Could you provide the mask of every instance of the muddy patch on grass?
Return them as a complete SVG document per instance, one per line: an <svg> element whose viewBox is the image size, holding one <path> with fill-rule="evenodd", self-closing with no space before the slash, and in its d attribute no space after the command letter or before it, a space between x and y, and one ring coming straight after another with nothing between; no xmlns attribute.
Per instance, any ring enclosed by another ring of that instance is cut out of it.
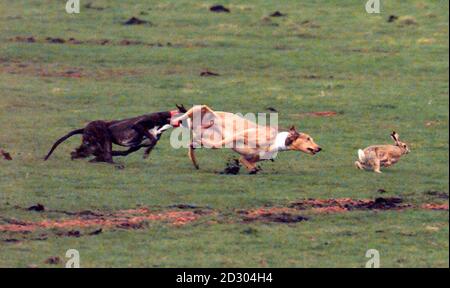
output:
<svg viewBox="0 0 450 288"><path fill-rule="evenodd" d="M45 206L41 204L38 203L38 204L28 207L26 210L31 211L41 212L45 211Z"/></svg>
<svg viewBox="0 0 450 288"><path fill-rule="evenodd" d="M445 211L449 211L449 207L448 203L446 204L440 204L430 203L428 204L424 204L420 207L423 209L428 210Z"/></svg>
<svg viewBox="0 0 450 288"><path fill-rule="evenodd" d="M220 5L214 5L209 8L209 9L211 12L220 13L229 13L231 12L230 9L225 7L226 6Z"/></svg>
<svg viewBox="0 0 450 288"><path fill-rule="evenodd" d="M226 164L226 166L223 171L220 171L219 174L226 175L235 175L239 174L241 166L241 165L238 159L230 159Z"/></svg>
<svg viewBox="0 0 450 288"><path fill-rule="evenodd" d="M101 11L105 9L106 9L106 7L96 6L95 6L90 2L86 4L85 3L84 8L89 9L95 10L97 11Z"/></svg>
<svg viewBox="0 0 450 288"><path fill-rule="evenodd" d="M274 12L268 16L272 17L284 17L288 15L279 11L276 11Z"/></svg>
<svg viewBox="0 0 450 288"><path fill-rule="evenodd" d="M57 256L52 256L48 258L44 261L45 264L54 265L60 264L62 262L60 258Z"/></svg>
<svg viewBox="0 0 450 288"><path fill-rule="evenodd" d="M396 19L397 21L399 17L395 15L390 15L387 20L388 23L392 23L396 21Z"/></svg>
<svg viewBox="0 0 450 288"><path fill-rule="evenodd" d="M17 37L10 38L8 42L29 43L38 43L74 45L98 45L103 46L107 45L118 46L133 46L137 45L151 47L182 47L184 46L179 44L177 45L170 43L172 42L162 43L158 42L154 43L150 43L138 40L128 39L115 40L107 39L90 39L84 40L73 38L73 37L66 39L58 37L50 37L40 38L32 36L15 36Z"/></svg>
<svg viewBox="0 0 450 288"><path fill-rule="evenodd" d="M153 221L168 223L172 225L179 226L198 220L203 215L194 211L169 210L167 211L151 211L146 208L138 208L140 209L123 210L110 214L98 212L96 213L73 213L78 216L65 219L56 220L50 219L35 222L29 221L8 221L8 224L0 225L0 231L19 232L32 232L41 229L52 229L69 230L68 234L61 234L71 237L77 237L79 234L75 228L81 228L85 229L92 228L126 228L135 229L143 227L144 223ZM206 210L204 214L210 214Z"/></svg>
<svg viewBox="0 0 450 288"><path fill-rule="evenodd" d="M428 196L430 196L441 199L449 199L449 194L445 192L431 190L429 191L425 191L424 194Z"/></svg>
<svg viewBox="0 0 450 288"><path fill-rule="evenodd" d="M136 17L131 17L131 18L123 22L122 24L127 26L130 25L148 25L153 26L153 24L149 21L140 19Z"/></svg>
<svg viewBox="0 0 450 288"><path fill-rule="evenodd" d="M144 71L133 69L122 69L118 68L112 69L102 69L88 70L77 67L68 67L58 64L43 64L28 62L0 61L0 73L23 75L28 75L32 76L54 78L52 77L61 78L92 78L100 80L105 79L109 80L112 78L118 77L139 76L144 74Z"/></svg>
<svg viewBox="0 0 450 288"><path fill-rule="evenodd" d="M111 46L138 46L150 48L202 48L211 47L208 43L201 41L191 41L175 43L173 42L147 42L139 40L124 38L126 39L78 39L74 38L48 37L41 38L33 36L17 36L8 39L9 42L19 43L40 44L71 45L88 45Z"/></svg>
<svg viewBox="0 0 450 288"><path fill-rule="evenodd" d="M342 113L334 111L316 111L314 112L306 112L297 114L293 114L292 116L297 118L314 117L332 117L340 115Z"/></svg>
<svg viewBox="0 0 450 288"><path fill-rule="evenodd" d="M318 212L344 212L356 210L399 210L409 208L413 206L410 204L404 203L402 199L397 197L385 198L379 197L374 200L366 199L358 200L349 198L329 199L313 199L303 200L291 203L289 207L301 210L305 210L309 209Z"/></svg>
<svg viewBox="0 0 450 288"><path fill-rule="evenodd" d="M150 223L162 223L174 226L181 226L204 219L211 220L203 225L218 223L234 223L238 222L245 223L277 223L282 224L297 223L310 220L310 215L340 213L350 213L354 211L403 211L407 209L415 209L439 211L448 211L448 203L429 203L418 205L414 205L404 202L402 198L396 197L384 198L380 197L375 199L354 199L350 198L324 199L307 199L295 201L283 206L267 206L243 210L221 211L207 207L202 207L191 204L175 204L157 211L142 207L134 209L120 210L115 212L85 211L75 212L45 209L45 214L40 214L43 218L51 215L52 219L44 218L34 221L25 221L0 217L0 222L6 224L0 224L0 241L7 243L17 243L23 240L34 240L44 241L51 237L70 237L75 238L99 235L106 229L110 230L125 229L130 230L145 229L149 227ZM25 208L17 207L17 209L28 210Z"/></svg>
<svg viewBox="0 0 450 288"><path fill-rule="evenodd" d="M299 215L297 210L283 207L269 207L265 208L261 208L250 210L244 210L238 211L238 214L241 215L243 221L248 222L285 223L296 223L309 220L309 218Z"/></svg>
<svg viewBox="0 0 450 288"><path fill-rule="evenodd" d="M216 77L221 75L217 73L209 70L210 69L206 69L200 72L200 74L201 77L212 77L210 76Z"/></svg>

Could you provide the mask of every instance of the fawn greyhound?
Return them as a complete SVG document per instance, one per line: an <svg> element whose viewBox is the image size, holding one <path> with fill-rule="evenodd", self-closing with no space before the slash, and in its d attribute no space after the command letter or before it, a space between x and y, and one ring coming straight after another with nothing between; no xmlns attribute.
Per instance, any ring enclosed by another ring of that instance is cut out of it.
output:
<svg viewBox="0 0 450 288"><path fill-rule="evenodd" d="M301 151L311 155L314 155L322 150L308 134L298 132L293 126L287 131L278 133L277 127L265 126L258 125L254 122L232 113L219 111L214 111L206 105L200 106L195 106L182 115L172 119L170 123L174 126L178 126L186 120L190 131L192 131L192 138L189 148L189 157L197 170L199 167L194 153L195 145L201 145L215 149L223 147L230 148L241 155L239 160L250 173L254 174L258 172L256 163L263 160L273 159L274 153L291 150L296 151ZM201 136L199 140L199 133Z"/></svg>
<svg viewBox="0 0 450 288"><path fill-rule="evenodd" d="M395 145L376 145L367 147L363 150L359 149L358 152L358 161L355 162L355 166L359 169L364 170L374 169L372 170L377 173L381 173L381 167L388 167L393 165L399 161L400 157L411 152L407 144L399 140L399 135L395 131L389 136L395 141Z"/></svg>

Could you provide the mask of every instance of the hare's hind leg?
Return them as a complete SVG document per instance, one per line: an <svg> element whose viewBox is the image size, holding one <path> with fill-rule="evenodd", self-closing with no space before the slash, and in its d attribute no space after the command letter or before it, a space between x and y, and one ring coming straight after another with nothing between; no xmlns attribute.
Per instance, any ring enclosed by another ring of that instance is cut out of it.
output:
<svg viewBox="0 0 450 288"><path fill-rule="evenodd" d="M355 161L355 163L354 163L356 168L358 168L360 170L365 170L365 168L359 161Z"/></svg>

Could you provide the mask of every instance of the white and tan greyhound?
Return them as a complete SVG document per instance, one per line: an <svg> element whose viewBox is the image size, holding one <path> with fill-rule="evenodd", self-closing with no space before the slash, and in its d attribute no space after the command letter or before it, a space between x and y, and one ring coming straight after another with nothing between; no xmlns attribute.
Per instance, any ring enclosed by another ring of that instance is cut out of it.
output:
<svg viewBox="0 0 450 288"><path fill-rule="evenodd" d="M178 117L172 118L171 124L176 127L187 123L189 130L193 132L189 148L189 157L197 170L199 167L194 152L195 147L203 147L216 149L221 148L230 148L241 155L239 160L247 169L251 173L257 173L258 169L256 163L263 160L273 159L277 152L293 150L294 151L301 151L311 155L314 155L322 150L308 134L298 132L293 125L289 131L282 132L278 132L278 127L271 126L259 125L250 120L233 113L220 111L214 111L206 105L199 105L193 107L184 114Z"/></svg>

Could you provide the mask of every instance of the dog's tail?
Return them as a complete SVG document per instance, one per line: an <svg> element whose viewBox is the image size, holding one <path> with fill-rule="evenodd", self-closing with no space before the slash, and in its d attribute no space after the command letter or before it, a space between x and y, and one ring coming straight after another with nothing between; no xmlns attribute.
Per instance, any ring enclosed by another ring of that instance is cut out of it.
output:
<svg viewBox="0 0 450 288"><path fill-rule="evenodd" d="M79 134L83 134L84 132L84 127L83 129L79 129L72 131L63 137L56 141L47 155L44 159L44 161L47 161L56 148L63 142L69 138L75 135Z"/></svg>
<svg viewBox="0 0 450 288"><path fill-rule="evenodd" d="M364 151L361 149L358 150L358 155L359 161L364 163L365 161L366 163L366 157Z"/></svg>

